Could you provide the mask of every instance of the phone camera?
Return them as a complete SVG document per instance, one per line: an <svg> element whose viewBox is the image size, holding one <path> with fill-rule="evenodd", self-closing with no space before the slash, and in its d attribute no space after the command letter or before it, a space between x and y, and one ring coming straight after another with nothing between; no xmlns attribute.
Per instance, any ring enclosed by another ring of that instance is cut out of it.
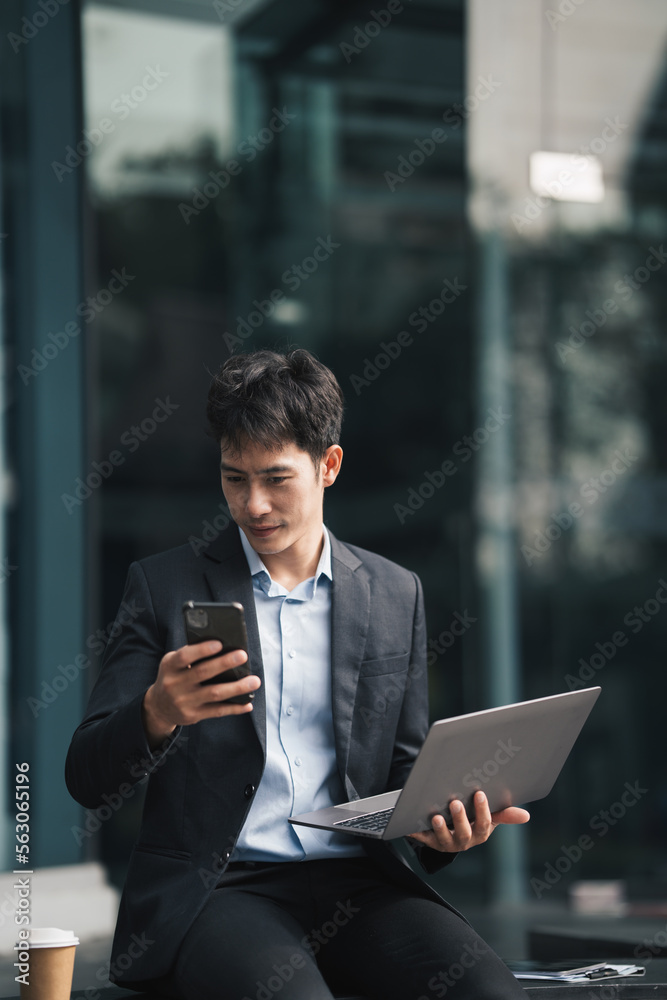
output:
<svg viewBox="0 0 667 1000"><path fill-rule="evenodd" d="M193 609L188 609L186 613L187 621L192 628L199 629L207 627L208 623L208 614L206 610L201 608L195 608Z"/></svg>

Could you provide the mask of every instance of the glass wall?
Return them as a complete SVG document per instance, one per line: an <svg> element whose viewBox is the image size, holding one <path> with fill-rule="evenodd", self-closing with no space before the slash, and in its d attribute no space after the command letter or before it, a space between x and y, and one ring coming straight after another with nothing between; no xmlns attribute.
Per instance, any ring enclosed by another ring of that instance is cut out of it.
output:
<svg viewBox="0 0 667 1000"><path fill-rule="evenodd" d="M496 92L470 116L468 139L471 218L484 260L489 239L502 245L501 262L494 265L506 321L505 342L509 368L513 448L506 521L514 536L521 691L527 696L600 684L603 693L553 794L532 809L529 898L554 898L577 878L627 877L631 895L665 895L663 829L666 793L661 715L666 692L663 665L667 626L665 576L665 514L661 500L665 479L665 246L665 53L667 10L661 3L492 4L481 1L469 4L470 75L484 73L497 84ZM569 864L564 849L584 836L586 848L577 864ZM484 525L486 496L482 479L477 497ZM477 551L481 581L489 570Z"/></svg>
<svg viewBox="0 0 667 1000"><path fill-rule="evenodd" d="M82 186L82 219L63 209L72 262L82 248L83 293L69 295L83 335L68 357L86 408L76 441L70 429L77 401L66 383L67 426L52 407L49 426L58 447L86 448L84 459L71 457L50 506L86 534L86 565L66 564L84 592L85 623L71 623L92 663L69 688L81 712L116 613L129 561L177 544L201 547L230 525L219 487L215 446L205 433L204 405L210 375L230 353L261 347L306 346L336 371L346 396L343 474L327 498L326 521L340 538L374 550L420 573L426 595L432 718L600 683L603 693L552 795L533 806L530 828L494 835L493 848L472 852L443 877L449 897L560 900L577 879L624 877L632 897L667 893L662 834L667 806L661 719L667 625L665 389L666 75L667 8L661 0L419 0L368 7L303 0L130 0L81 4L82 123L78 123L76 87L55 106L72 112L38 160L63 205ZM9 577L11 694L17 713L33 690L29 588ZM78 847L122 878L141 803L134 800ZM10 399L7 419L9 471L18 473L17 509L30 437ZM41 103L42 123L54 115L35 69L32 84L17 76L15 107ZM20 185L22 159L3 152L4 219ZM24 566L30 541L31 514L15 537L10 565ZM45 308L43 329L8 348L18 362L56 321ZM585 835L591 844L569 868L562 851ZM5 278L20 257L3 242ZM41 260L57 258L56 224ZM46 27L27 53L49 51ZM44 178L33 189L56 205ZM15 397L28 399L17 373Z"/></svg>
<svg viewBox="0 0 667 1000"><path fill-rule="evenodd" d="M229 524L220 491L215 447L205 434L204 407L209 375L230 353L260 347L304 346L336 371L346 396L344 474L327 497L326 521L339 537L376 550L420 572L427 595L431 634L436 638L475 610L470 564L472 462L429 504L416 491L426 470L438 469L458 440L475 428L471 393L472 308L462 120L456 109L463 100L463 5L458 2L404 8L385 25L338 10L326 13L315 4L263 4L205 24L88 4L83 17L86 121L92 129L109 117L108 133L87 159L90 288L103 288L113 273L127 271L128 283L90 324L89 355L96 460L119 451L118 464L93 499L100 622L112 620L129 560L184 541L201 547ZM432 677L436 715L461 707L463 642L440 647ZM107 823L102 851L122 865L127 846Z"/></svg>

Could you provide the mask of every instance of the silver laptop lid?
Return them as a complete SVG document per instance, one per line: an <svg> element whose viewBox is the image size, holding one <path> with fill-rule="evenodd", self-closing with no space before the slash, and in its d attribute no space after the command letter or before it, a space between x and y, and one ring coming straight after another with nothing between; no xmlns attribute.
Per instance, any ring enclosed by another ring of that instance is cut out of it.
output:
<svg viewBox="0 0 667 1000"><path fill-rule="evenodd" d="M431 817L440 812L450 821L448 803L456 798L462 801L470 818L474 818L473 795L479 788L486 793L492 812L513 805L519 805L543 798L550 792L600 692L599 686L472 713L436 722L432 726L397 803L384 835L388 839L431 828Z"/></svg>

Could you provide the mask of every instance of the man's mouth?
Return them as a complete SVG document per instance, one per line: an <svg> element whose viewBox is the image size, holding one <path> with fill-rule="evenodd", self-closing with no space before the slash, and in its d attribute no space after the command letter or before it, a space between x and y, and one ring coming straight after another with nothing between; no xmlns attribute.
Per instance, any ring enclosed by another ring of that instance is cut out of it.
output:
<svg viewBox="0 0 667 1000"><path fill-rule="evenodd" d="M248 529L255 537L262 538L267 537L270 535L280 527L280 525L258 526L248 525Z"/></svg>

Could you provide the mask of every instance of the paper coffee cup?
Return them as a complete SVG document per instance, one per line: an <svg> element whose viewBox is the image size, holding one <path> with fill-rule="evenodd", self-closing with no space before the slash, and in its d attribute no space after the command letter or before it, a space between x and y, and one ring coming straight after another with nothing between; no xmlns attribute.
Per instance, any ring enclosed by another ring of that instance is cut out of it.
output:
<svg viewBox="0 0 667 1000"><path fill-rule="evenodd" d="M28 942L21 942L21 952L25 947L29 960L28 982L21 982L20 997L24 1000L69 1000L71 991L75 953L79 940L72 931L55 928L30 928Z"/></svg>

